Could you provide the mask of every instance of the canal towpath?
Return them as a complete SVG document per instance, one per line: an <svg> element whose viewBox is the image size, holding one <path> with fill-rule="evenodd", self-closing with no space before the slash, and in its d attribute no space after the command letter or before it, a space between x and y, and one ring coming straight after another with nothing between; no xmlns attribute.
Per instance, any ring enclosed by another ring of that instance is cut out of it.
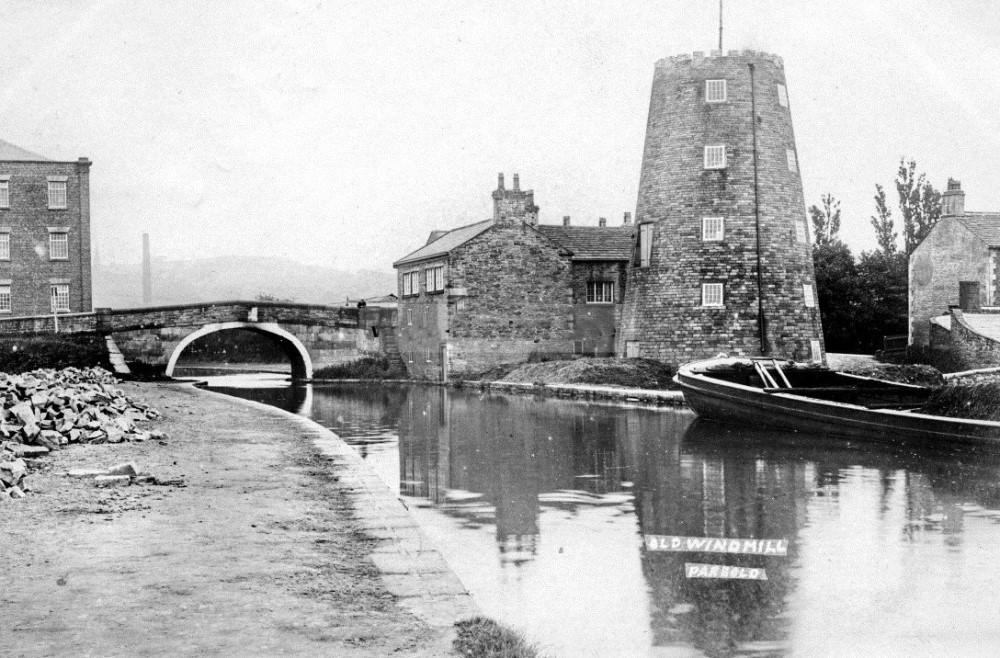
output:
<svg viewBox="0 0 1000 658"><path fill-rule="evenodd" d="M168 434L164 441L73 446L52 454L32 477L30 497L5 504L0 515L0 551L6 558L0 574L0 643L7 656L107 656L252 655L449 656L455 620L477 613L465 589L425 538L396 497L337 436L309 420L274 408L174 383L124 383L125 394L159 408L164 418L154 426ZM90 479L66 477L72 469L102 468L128 461L153 474L162 484L98 489Z"/></svg>

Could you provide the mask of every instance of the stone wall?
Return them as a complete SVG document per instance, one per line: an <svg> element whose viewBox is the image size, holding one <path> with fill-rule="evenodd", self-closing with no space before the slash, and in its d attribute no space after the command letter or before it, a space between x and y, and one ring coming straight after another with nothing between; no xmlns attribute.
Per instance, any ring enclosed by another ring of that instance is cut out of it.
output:
<svg viewBox="0 0 1000 658"><path fill-rule="evenodd" d="M952 308L950 340L952 352L956 359L968 369L1000 365L1000 343L976 332L965 320L963 312L957 308Z"/></svg>
<svg viewBox="0 0 1000 658"><path fill-rule="evenodd" d="M615 352L615 339L625 293L627 277L627 262L591 261L573 261L572 266L572 278L574 329L574 348L577 353L595 356L613 356ZM587 303L587 284L592 281L615 281L614 304L599 304Z"/></svg>
<svg viewBox="0 0 1000 658"><path fill-rule="evenodd" d="M975 281L980 283L981 306L990 305L989 292L992 288L990 277L990 255L987 246L955 217L945 217L940 219L936 226L911 255L909 265L909 344L920 346L929 346L929 321L931 317L947 314L949 306L959 304L959 281Z"/></svg>
<svg viewBox="0 0 1000 658"><path fill-rule="evenodd" d="M525 223L496 225L453 251L449 259L448 285L467 293L448 305L451 370L456 374L476 372L504 363L518 363L533 358L544 358L569 355L574 352L572 271L569 257L556 245Z"/></svg>
<svg viewBox="0 0 1000 658"><path fill-rule="evenodd" d="M728 56L683 56L660 61L655 68L639 188L636 224L652 223L652 247L649 267L641 267L636 257L631 265L617 344L618 353L678 363L726 352L733 354L761 354L758 302L762 298L766 322L766 340L770 353L799 360L812 359L814 344L823 352L819 309L806 307L804 285L816 296L811 245L804 231L806 215L789 107L779 100L779 85L785 86L784 68L779 57L761 53L731 51ZM719 307L702 306L702 283L723 283L725 304ZM702 240L703 217L723 217L725 237L719 241ZM705 169L704 146L725 145L726 168ZM726 102L706 103L706 84L708 80L726 80ZM759 201L762 288L758 287L756 208ZM755 196L754 123L757 142L757 192ZM751 88L754 92L756 116L752 107Z"/></svg>
<svg viewBox="0 0 1000 658"><path fill-rule="evenodd" d="M0 176L9 177L9 208L0 208L0 230L10 234L10 260L0 260L0 280L11 288L11 316L43 315L51 311L51 284L65 284L69 286L69 309L73 314L92 310L92 301L89 184L90 160L82 159L76 162L28 161L0 161ZM49 209L48 204L48 180L50 176L66 177L67 196L65 209ZM51 260L49 250L50 228L67 234L68 258L64 260Z"/></svg>

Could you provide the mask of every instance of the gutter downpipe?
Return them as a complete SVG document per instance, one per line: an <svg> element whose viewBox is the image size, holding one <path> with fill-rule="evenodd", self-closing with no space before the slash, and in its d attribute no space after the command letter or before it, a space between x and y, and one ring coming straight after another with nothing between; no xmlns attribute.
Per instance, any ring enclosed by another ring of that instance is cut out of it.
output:
<svg viewBox="0 0 1000 658"><path fill-rule="evenodd" d="M753 151L754 192L754 202L756 237L757 286L758 292L758 324L761 354L766 355L770 351L767 339L767 323L764 311L761 246L760 237L761 232L760 221L758 165L757 120L755 100L755 91L754 64L748 63L751 86L751 96Z"/></svg>

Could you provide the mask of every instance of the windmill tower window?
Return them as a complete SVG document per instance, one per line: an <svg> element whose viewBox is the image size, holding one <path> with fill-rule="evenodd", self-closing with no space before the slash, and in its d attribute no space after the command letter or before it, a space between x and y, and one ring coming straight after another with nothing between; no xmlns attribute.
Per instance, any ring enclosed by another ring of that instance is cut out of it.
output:
<svg viewBox="0 0 1000 658"><path fill-rule="evenodd" d="M726 149L725 145L712 145L704 147L704 169L725 169L727 165L726 158Z"/></svg>
<svg viewBox="0 0 1000 658"><path fill-rule="evenodd" d="M719 103L727 101L727 87L725 79L713 79L711 80L706 80L705 93L706 102L711 103Z"/></svg>

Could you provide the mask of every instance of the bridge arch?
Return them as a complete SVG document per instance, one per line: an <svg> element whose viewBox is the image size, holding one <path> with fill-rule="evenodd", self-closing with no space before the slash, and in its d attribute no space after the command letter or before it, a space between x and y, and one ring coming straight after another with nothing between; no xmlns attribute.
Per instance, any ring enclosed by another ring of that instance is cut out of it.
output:
<svg viewBox="0 0 1000 658"><path fill-rule="evenodd" d="M165 371L165 376L172 376L178 360L181 354L186 347L199 338L220 331L235 329L242 329L275 336L284 348L291 361L292 377L310 379L313 375L313 366L311 358L304 344L293 334L274 323L240 322L235 322L208 323L185 337L179 342L170 355Z"/></svg>

